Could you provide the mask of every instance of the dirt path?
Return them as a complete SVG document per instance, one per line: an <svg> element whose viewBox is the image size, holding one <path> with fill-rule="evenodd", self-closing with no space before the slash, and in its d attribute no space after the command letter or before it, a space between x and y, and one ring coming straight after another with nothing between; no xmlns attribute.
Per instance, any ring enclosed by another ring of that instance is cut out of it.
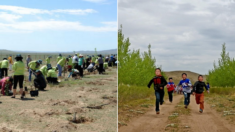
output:
<svg viewBox="0 0 235 132"><path fill-rule="evenodd" d="M167 125L166 123L168 119L169 113L173 111L175 107L180 101L180 99L184 96L178 95L173 97L173 103L171 103L167 100L165 100L165 104L164 104L161 106L160 107L161 112L160 115L156 115L155 110L154 112L155 106L153 107L151 111L148 112L142 116L138 117L140 118L135 118L131 120L128 124L128 126L124 126L119 128L119 132L149 132L164 131L165 126Z"/></svg>
<svg viewBox="0 0 235 132"><path fill-rule="evenodd" d="M209 104L205 103L205 108L203 114L199 113L199 105L197 105L195 100L195 96L191 96L191 101L190 105L191 113L189 116L184 116L180 117L181 123L181 124L185 125L190 126L191 129L190 130L194 132L233 132L235 127L229 124L228 123L226 120L221 117L221 114L218 114L215 110L211 109Z"/></svg>
<svg viewBox="0 0 235 132"><path fill-rule="evenodd" d="M229 124L226 120L221 117L221 114L218 114L215 110L211 109L209 104L205 103L205 109L203 113L199 113L199 107L196 103L195 100L195 96L191 96L191 102L189 108L191 111L190 115L181 115L178 117L180 120L180 126L188 126L191 128L186 131L193 132L233 132L235 127ZM128 125L129 126L124 126L120 128L119 127L119 132L144 132L142 131L154 132L158 131L159 132L163 132L165 131L165 127L167 124L168 117L170 113L174 111L175 107L180 101L180 99L184 96L180 95L177 95L179 96L174 96L174 101L171 105L168 100L164 105L160 107L162 111L160 115L156 115L154 109L148 112L142 116L138 118L134 119L132 119Z"/></svg>

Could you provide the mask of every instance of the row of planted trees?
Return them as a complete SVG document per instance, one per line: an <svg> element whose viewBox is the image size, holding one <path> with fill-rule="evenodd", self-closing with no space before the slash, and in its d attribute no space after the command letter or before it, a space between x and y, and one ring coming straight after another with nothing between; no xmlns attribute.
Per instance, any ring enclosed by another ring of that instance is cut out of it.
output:
<svg viewBox="0 0 235 132"><path fill-rule="evenodd" d="M152 57L151 52L151 45L148 45L148 51L146 52L140 53L140 50L130 50L130 46L131 44L128 37L125 39L123 34L122 32L122 28L118 30L118 52L119 56L118 75L118 83L121 84L126 84L135 85L146 86L151 78L155 75L154 72L156 67L155 64L156 61L154 57Z"/></svg>
<svg viewBox="0 0 235 132"><path fill-rule="evenodd" d="M226 47L225 42L222 46L221 58L219 58L217 66L214 61L214 67L212 70L209 70L209 73L207 77L207 81L213 86L224 87L234 87L235 85L235 62L234 57L232 60L229 56L229 53L226 52Z"/></svg>

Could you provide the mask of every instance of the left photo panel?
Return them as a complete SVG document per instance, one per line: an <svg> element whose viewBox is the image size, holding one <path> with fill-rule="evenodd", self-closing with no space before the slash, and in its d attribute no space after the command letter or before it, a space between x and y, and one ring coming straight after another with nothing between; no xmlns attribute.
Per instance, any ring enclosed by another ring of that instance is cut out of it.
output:
<svg viewBox="0 0 235 132"><path fill-rule="evenodd" d="M117 1L107 0L83 0L79 1L75 0L43 0L37 1L21 0L19 1L11 0L0 2L0 108L0 132L79 132L112 132L117 131L117 59L118 55L117 50Z"/></svg>

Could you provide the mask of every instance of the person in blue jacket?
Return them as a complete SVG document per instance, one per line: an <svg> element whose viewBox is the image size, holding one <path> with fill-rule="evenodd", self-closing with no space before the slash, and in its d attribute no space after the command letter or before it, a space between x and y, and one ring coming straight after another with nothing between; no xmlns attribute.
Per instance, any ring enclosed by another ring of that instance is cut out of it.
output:
<svg viewBox="0 0 235 132"><path fill-rule="evenodd" d="M182 86L183 90L184 98L184 103L186 110L188 107L188 106L190 103L191 87L192 85L190 79L187 78L187 74L186 73L182 73L182 79L179 83L178 86Z"/></svg>

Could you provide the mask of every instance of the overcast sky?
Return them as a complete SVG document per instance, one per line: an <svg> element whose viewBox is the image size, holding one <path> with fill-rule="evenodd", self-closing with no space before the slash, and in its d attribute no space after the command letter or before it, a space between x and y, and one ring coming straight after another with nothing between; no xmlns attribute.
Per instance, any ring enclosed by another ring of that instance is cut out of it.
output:
<svg viewBox="0 0 235 132"><path fill-rule="evenodd" d="M163 0L118 0L118 21L119 25L122 24L125 37L130 37L131 49L139 49L146 52L148 43L152 45L152 53L156 60L158 65L162 65L163 70L167 71L180 70L188 70L199 73L204 74L208 73L208 70L213 68L213 62L218 60L224 41L226 44L230 57L235 57L235 0L185 0L175 1Z"/></svg>
<svg viewBox="0 0 235 132"><path fill-rule="evenodd" d="M28 51L68 51L93 50L97 47L97 50L105 50L117 48L117 0L6 0L0 2L0 49Z"/></svg>

